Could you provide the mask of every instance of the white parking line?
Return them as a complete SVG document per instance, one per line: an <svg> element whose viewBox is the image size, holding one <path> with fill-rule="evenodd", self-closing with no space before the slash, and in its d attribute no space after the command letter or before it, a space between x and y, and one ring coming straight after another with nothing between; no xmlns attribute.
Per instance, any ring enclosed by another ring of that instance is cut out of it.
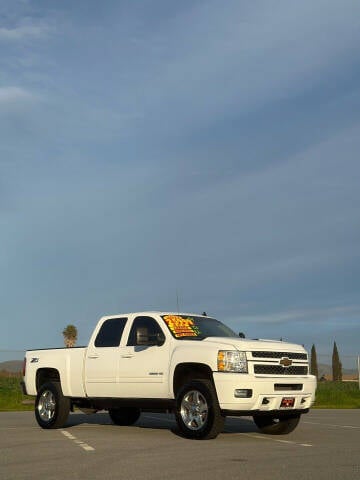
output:
<svg viewBox="0 0 360 480"><path fill-rule="evenodd" d="M86 444L83 444L82 447L84 450L89 451L93 451L96 450L92 447Z"/></svg>
<svg viewBox="0 0 360 480"><path fill-rule="evenodd" d="M81 440L79 440L74 436L68 432L63 430L61 430L61 433L70 440L71 440L77 445L84 449L86 451L95 451L95 448L92 447Z"/></svg>
<svg viewBox="0 0 360 480"><path fill-rule="evenodd" d="M234 434L235 435L240 435L249 437L254 438L260 440L266 440L275 442L280 443L290 444L290 445L306 447L310 447L314 446L312 444L304 443L300 443L288 440L286 440L276 439L270 436L265 436L254 434L242 433Z"/></svg>
<svg viewBox="0 0 360 480"><path fill-rule="evenodd" d="M324 423L318 422L314 422L304 421L301 423L310 424L320 425L333 427L340 428L358 429L360 429L360 426L345 425L331 424Z"/></svg>

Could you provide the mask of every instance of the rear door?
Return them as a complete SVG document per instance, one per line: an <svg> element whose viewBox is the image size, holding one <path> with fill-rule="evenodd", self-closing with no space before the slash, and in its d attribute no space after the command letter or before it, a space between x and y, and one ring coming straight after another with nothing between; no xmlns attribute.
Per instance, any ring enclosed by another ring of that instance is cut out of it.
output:
<svg viewBox="0 0 360 480"><path fill-rule="evenodd" d="M100 327L95 337L91 342L88 348L85 360L85 384L86 392L89 397L115 397L119 396L119 366L121 355L120 343L127 321L126 317L114 318L105 320Z"/></svg>

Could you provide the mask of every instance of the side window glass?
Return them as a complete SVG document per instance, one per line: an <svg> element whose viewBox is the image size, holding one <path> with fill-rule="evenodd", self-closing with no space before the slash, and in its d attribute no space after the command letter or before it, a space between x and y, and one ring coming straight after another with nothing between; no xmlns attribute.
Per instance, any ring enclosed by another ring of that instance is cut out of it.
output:
<svg viewBox="0 0 360 480"><path fill-rule="evenodd" d="M122 335L127 319L128 318L114 318L105 321L102 325L96 337L95 342L95 347L116 347L120 345Z"/></svg>
<svg viewBox="0 0 360 480"><path fill-rule="evenodd" d="M144 316L139 316L134 320L129 336L127 344L129 346L135 346L140 344L137 341L137 331L139 328L144 329L144 331L148 337L150 342L149 344L154 343L160 338L165 342L165 336L161 328L154 318L150 317Z"/></svg>

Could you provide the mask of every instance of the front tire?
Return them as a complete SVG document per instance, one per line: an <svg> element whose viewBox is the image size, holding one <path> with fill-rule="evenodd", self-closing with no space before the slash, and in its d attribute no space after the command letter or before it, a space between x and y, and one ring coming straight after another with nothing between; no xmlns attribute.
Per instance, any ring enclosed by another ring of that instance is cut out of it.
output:
<svg viewBox="0 0 360 480"><path fill-rule="evenodd" d="M300 415L284 416L263 416L259 415L253 417L255 423L262 433L266 434L279 435L287 434L291 432L296 428L298 424L300 419Z"/></svg>
<svg viewBox="0 0 360 480"><path fill-rule="evenodd" d="M49 382L43 385L42 385L37 394L35 405L35 415L37 422L42 429L50 429L61 428L67 421L70 410L70 399L63 396L61 386L59 382Z"/></svg>
<svg viewBox="0 0 360 480"><path fill-rule="evenodd" d="M122 407L124 408L115 408L109 409L109 413L110 417L114 424L124 426L128 426L133 424L139 419L141 412L139 408Z"/></svg>
<svg viewBox="0 0 360 480"><path fill-rule="evenodd" d="M222 416L213 384L208 380L194 380L183 386L177 394L175 415L178 426L181 432L185 437L193 439L211 439L216 437L223 429L225 417Z"/></svg>

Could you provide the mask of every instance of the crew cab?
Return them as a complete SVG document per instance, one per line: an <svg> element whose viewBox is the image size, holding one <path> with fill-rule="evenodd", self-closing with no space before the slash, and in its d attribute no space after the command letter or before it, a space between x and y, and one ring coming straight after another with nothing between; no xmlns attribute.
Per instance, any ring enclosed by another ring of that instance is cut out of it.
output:
<svg viewBox="0 0 360 480"><path fill-rule="evenodd" d="M69 414L75 407L87 413L106 409L115 425L131 425L137 421L142 411L174 412L179 430L185 437L201 439L215 438L222 430L226 416L251 416L261 432L272 434L285 434L294 430L302 414L307 413L315 398L316 378L309 374L308 354L302 346L282 341L241 339L228 327L216 319L203 315L167 312L140 312L106 316L100 319L87 347L34 350L27 351L24 362L23 388L25 393L36 396L35 415L38 423L43 429L60 428L65 424Z"/></svg>

